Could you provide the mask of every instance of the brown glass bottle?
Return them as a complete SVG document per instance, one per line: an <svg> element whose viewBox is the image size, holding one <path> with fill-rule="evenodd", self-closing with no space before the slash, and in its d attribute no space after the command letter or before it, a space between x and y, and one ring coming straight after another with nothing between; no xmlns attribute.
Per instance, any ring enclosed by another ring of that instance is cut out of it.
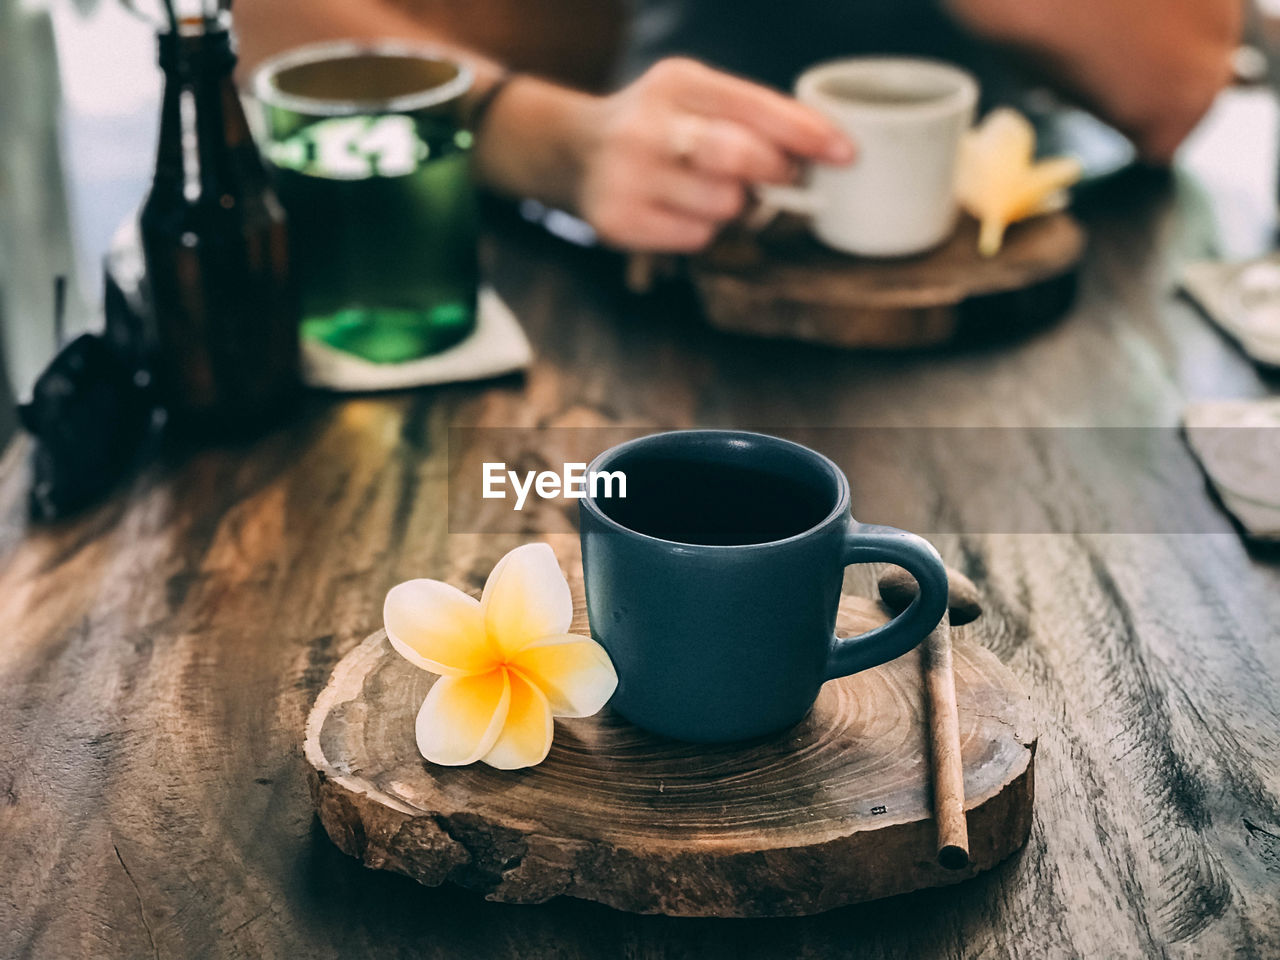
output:
<svg viewBox="0 0 1280 960"><path fill-rule="evenodd" d="M159 49L165 84L155 178L139 220L155 323L155 370L157 385L175 427L203 432L249 433L270 423L293 403L299 388L299 304L290 268L285 215L255 147L232 77L235 57L227 22L185 21L177 33L160 34Z"/></svg>

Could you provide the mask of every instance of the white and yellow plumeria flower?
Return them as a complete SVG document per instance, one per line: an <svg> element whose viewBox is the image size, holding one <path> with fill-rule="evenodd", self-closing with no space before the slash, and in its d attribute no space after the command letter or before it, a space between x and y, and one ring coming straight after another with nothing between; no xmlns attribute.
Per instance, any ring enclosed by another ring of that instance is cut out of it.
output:
<svg viewBox="0 0 1280 960"><path fill-rule="evenodd" d="M985 257L993 256L1000 250L1006 228L1014 222L1065 208L1067 201L1066 190L1081 176L1081 164L1074 158L1064 156L1035 161L1035 132L1031 123L1021 114L1011 108L999 108L989 113L982 123L967 133L962 143L958 162L956 190L959 202L980 224L979 251Z"/></svg>
<svg viewBox="0 0 1280 960"><path fill-rule="evenodd" d="M392 646L412 664L441 676L429 691L416 720L416 741L423 758L441 765L464 765L480 760L499 769L517 769L538 764L547 756L553 737L553 717L584 717L596 713L612 697L618 679L606 651L591 638L568 633L573 611L570 591L549 544L535 543L518 547L504 556L489 575L480 601L441 581L418 579L399 584L386 595L383 623Z"/></svg>

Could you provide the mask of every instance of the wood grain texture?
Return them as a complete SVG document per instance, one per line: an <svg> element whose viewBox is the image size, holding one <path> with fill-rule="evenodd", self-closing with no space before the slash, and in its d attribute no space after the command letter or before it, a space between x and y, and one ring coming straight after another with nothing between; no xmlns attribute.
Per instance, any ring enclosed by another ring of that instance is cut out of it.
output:
<svg viewBox="0 0 1280 960"><path fill-rule="evenodd" d="M1098 522L1068 533L993 533L957 525L945 470L914 478L928 492L932 521L918 529L983 590L982 641L1028 688L1037 721L1036 802L1030 840L1021 854L971 881L798 919L728 921L633 915L566 898L531 908L492 903L448 885L432 890L384 871L369 871L336 849L315 822L299 740L308 711L336 663L379 625L384 591L411 576L449 579L478 590L495 560L530 535L450 532L448 504L472 490L478 530L494 506L450 473L450 425L527 427L533 466L539 430L570 424L658 427L1175 425L1188 398L1263 395L1276 387L1169 287L1184 260L1272 242L1275 157L1238 151L1230 115L1217 117L1179 175L1130 174L1087 193L1080 214L1091 235L1076 308L1043 334L996 348L878 357L720 335L700 324L694 302L676 289L639 303L624 294L614 258L567 248L506 224L490 248L493 281L524 322L539 358L526 377L384 397L318 401L303 420L250 446L174 451L98 508L61 526L32 528L24 518L25 450L13 446L0 461L0 958L289 958L645 960L1186 958L1268 960L1280 954L1280 567L1231 532L1133 535ZM1045 515L1094 518L1098 507L1065 478L1038 491ZM1203 488L1191 457L1168 465L1170 482ZM1249 129L1270 129L1275 105L1261 92L1262 117L1240 101ZM853 568L847 590L872 598L878 570ZM576 543L569 515L545 513L536 527L562 523L557 552ZM823 450L855 473L859 454L834 442ZM865 516L861 520L895 523L895 508ZM1205 154L1225 130L1226 148Z"/></svg>
<svg viewBox="0 0 1280 960"><path fill-rule="evenodd" d="M989 869L1023 845L1031 825L1035 736L1026 694L997 658L972 641L955 651L956 681L963 706L957 726L955 685L951 691L955 769L962 782L948 785L958 805L969 795L974 854L967 870L945 869L935 861L937 828L932 815L927 720L919 653L825 685L809 717L781 735L738 745L692 745L649 735L608 711L591 718L558 721L553 749L541 766L523 771L442 767L422 762L413 740L414 720L434 677L406 663L378 630L339 663L309 716L304 753L312 769L311 788L321 822L339 848L370 866L406 874L431 887L448 880L502 902L538 904L562 895L601 902L623 910L679 916L764 917L807 915L865 900L958 881ZM841 636L865 632L889 619L874 602L851 596L843 600L836 630ZM580 588L573 632L589 631Z"/></svg>
<svg viewBox="0 0 1280 960"><path fill-rule="evenodd" d="M804 221L783 215L760 234L728 230L705 254L692 261L691 270L709 321L720 330L768 338L795 339L842 347L905 348L935 347L953 340L1023 334L1063 314L1074 292L1074 273L1084 249L1085 233L1071 213L1059 213L1012 225L1000 254L986 259L977 253L977 223L963 216L953 236L937 249L913 258L882 260L853 257L828 249L811 236Z"/></svg>

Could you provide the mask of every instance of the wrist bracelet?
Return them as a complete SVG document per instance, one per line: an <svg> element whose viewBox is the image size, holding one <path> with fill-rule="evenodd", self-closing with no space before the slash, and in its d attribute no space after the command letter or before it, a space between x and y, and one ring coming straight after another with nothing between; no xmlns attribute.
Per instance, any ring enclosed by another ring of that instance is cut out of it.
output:
<svg viewBox="0 0 1280 960"><path fill-rule="evenodd" d="M474 136L478 136L482 125L497 98L519 74L505 70L500 77L485 91L476 100L468 113L467 126L472 132Z"/></svg>

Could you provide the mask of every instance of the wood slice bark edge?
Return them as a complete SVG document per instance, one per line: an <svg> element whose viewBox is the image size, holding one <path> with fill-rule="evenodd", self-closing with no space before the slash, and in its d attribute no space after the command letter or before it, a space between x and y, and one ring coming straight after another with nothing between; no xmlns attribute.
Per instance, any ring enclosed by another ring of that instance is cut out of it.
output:
<svg viewBox="0 0 1280 960"><path fill-rule="evenodd" d="M844 806L853 797L837 797L834 817L821 813L842 782L816 782L809 807L787 815L785 805L727 792L722 809L747 812L726 826L703 820L704 801L682 806L677 795L682 788L702 797L698 771L740 762L730 747L717 753L644 736L612 716L569 722L580 726L557 732L557 750L580 750L577 760L607 745L642 743L642 752L656 750L672 768L667 804L638 777L607 796L626 760L591 787L570 777L594 769L560 761L539 780L539 768L512 775L490 770L430 767L413 753L411 706L425 688L401 690L427 676L399 660L379 631L342 659L309 716L305 748L313 800L325 831L340 849L371 867L402 873L430 887L449 881L503 902L538 903L562 895L595 901L626 911L684 916L756 917L806 915L851 903L954 882L991 868L1023 845L1031 828L1035 738L1024 693L998 660L957 630L956 657L964 724L971 865L962 871L945 870L934 860L935 825L929 814L928 785L905 781L887 792L889 810ZM814 750L828 764L879 741L831 738L802 729L793 743L746 745L758 753L741 761L766 767ZM857 696L880 699L869 673L828 684L814 711L824 729L843 716L852 732L859 724L890 725L895 718L849 715ZM902 706L924 750L923 714L919 709L919 660L914 654L895 662L902 676L886 675L876 682L902 686ZM379 727L377 698L396 695L393 723ZM387 731L403 728L387 763L376 758ZM584 804L559 822L537 811ZM627 830L626 811L637 817L668 818ZM856 616L873 623L869 601L858 601ZM589 804L615 805L593 820ZM759 831L750 825L755 818L769 825ZM763 780L748 788L767 793Z"/></svg>
<svg viewBox="0 0 1280 960"><path fill-rule="evenodd" d="M953 236L939 248L913 258L881 260L852 257L831 251L812 238L802 220L782 215L760 235L733 229L726 231L707 252L691 261L691 273L709 323L722 331L766 338L800 340L841 348L916 349L940 346L952 341L1011 338L1053 321L1069 307L1075 292L1075 271L1085 248L1085 231L1069 212L1061 212L1014 224L999 255L986 259L977 254L977 224L963 215Z"/></svg>

